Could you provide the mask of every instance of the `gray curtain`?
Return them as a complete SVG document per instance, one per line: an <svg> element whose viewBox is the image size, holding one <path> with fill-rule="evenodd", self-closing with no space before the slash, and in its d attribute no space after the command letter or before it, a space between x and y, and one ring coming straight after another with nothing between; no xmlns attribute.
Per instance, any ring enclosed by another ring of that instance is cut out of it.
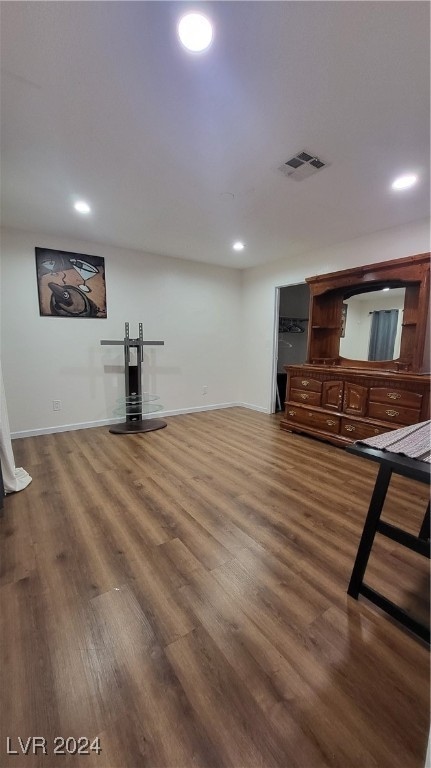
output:
<svg viewBox="0 0 431 768"><path fill-rule="evenodd" d="M395 341L398 319L398 309L393 309L389 310L380 310L370 313L372 317L369 348L368 360L375 361L389 360L393 359Z"/></svg>

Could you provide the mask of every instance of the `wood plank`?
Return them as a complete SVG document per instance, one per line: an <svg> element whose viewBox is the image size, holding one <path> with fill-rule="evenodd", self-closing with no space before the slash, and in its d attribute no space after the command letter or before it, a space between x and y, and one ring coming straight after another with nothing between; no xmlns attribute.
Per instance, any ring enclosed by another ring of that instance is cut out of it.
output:
<svg viewBox="0 0 431 768"><path fill-rule="evenodd" d="M208 633L201 626L192 633L170 645L166 651L168 657L192 706L195 715L209 740L217 742L221 755L222 764L234 766L276 766L289 764L289 759L292 755L287 754L276 738L262 711L248 695L240 684L236 673L223 656Z"/></svg>
<svg viewBox="0 0 431 768"><path fill-rule="evenodd" d="M203 736L182 688L159 642L158 634L153 625L153 614L146 614L130 585L95 598L92 602L95 612L103 626L104 641L114 660L117 678L121 683L123 712L121 722L131 718L135 725L127 730L134 732L136 723L140 723L132 752L122 740L127 755L121 764L132 764L131 759L136 758L136 738L140 740L143 764L154 766L190 765L195 764L217 766L218 754ZM104 752L104 764L111 766L117 750L118 731L114 724L114 735L109 731L101 735Z"/></svg>
<svg viewBox="0 0 431 768"><path fill-rule="evenodd" d="M17 497L13 495L8 498L7 504L1 515L3 534L4 546L0 560L0 586L17 581L29 575L36 568L34 547L31 533L29 529L28 510L22 502L17 502Z"/></svg>

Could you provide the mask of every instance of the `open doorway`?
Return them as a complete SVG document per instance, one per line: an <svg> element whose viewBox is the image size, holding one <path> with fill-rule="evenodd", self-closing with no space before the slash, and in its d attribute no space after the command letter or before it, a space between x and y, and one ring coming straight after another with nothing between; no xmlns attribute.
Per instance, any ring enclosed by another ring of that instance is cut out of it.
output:
<svg viewBox="0 0 431 768"><path fill-rule="evenodd" d="M272 412L279 412L284 410L284 404L287 380L287 374L283 367L290 364L301 364L306 362L307 352L309 305L310 291L306 282L294 285L277 288L278 296L276 303L278 307L278 318L276 318L276 335L274 369L275 375L274 399Z"/></svg>

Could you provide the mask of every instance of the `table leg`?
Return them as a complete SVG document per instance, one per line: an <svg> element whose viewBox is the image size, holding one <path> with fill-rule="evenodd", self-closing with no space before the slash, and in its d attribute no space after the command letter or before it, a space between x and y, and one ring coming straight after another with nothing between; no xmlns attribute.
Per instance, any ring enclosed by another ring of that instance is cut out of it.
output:
<svg viewBox="0 0 431 768"><path fill-rule="evenodd" d="M376 532L392 473L391 468L381 464L377 477L359 546L347 593L357 600L360 590Z"/></svg>
<svg viewBox="0 0 431 768"><path fill-rule="evenodd" d="M419 534L420 539L430 540L430 503L429 501L426 512L422 524Z"/></svg>

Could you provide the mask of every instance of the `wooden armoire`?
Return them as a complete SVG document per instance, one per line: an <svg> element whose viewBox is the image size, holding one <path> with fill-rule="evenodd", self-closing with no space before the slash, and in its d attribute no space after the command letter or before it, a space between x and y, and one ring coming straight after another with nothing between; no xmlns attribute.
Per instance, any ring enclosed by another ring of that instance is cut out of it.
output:
<svg viewBox="0 0 431 768"><path fill-rule="evenodd" d="M287 383L284 415L280 425L282 429L311 435L341 445L429 419L430 393L428 321L430 297L430 254L426 253L313 277L307 279L310 289L310 307L307 354L307 362L301 365L286 365ZM400 351L397 359L380 361L356 360L340 356L340 338L342 330L343 304L351 297L388 288L405 288L401 328Z"/></svg>

